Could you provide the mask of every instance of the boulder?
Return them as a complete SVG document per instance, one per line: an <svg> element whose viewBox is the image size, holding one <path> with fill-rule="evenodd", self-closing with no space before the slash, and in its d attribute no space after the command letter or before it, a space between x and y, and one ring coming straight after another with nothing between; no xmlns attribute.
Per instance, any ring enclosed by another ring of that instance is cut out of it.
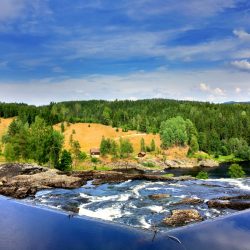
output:
<svg viewBox="0 0 250 250"><path fill-rule="evenodd" d="M203 200L199 198L189 197L185 198L184 198L179 201L175 203L170 204L172 205L194 205L199 204L203 202Z"/></svg>
<svg viewBox="0 0 250 250"><path fill-rule="evenodd" d="M165 224L168 226L172 227L181 226L194 222L202 221L203 219L197 210L193 209L189 209L185 210L173 210L171 216L164 219L163 222Z"/></svg>
<svg viewBox="0 0 250 250"><path fill-rule="evenodd" d="M218 167L219 165L220 164L216 161L211 159L203 159L199 161L198 160L198 165L196 166L201 167L210 167L210 168L214 167Z"/></svg>
<svg viewBox="0 0 250 250"><path fill-rule="evenodd" d="M149 195L148 197L153 200L162 199L169 198L172 196L169 194L151 194L153 195Z"/></svg>
<svg viewBox="0 0 250 250"><path fill-rule="evenodd" d="M225 197L224 197L208 201L207 204L209 208L228 209L240 210L249 209L250 207L250 199L249 195L244 195L246 196Z"/></svg>

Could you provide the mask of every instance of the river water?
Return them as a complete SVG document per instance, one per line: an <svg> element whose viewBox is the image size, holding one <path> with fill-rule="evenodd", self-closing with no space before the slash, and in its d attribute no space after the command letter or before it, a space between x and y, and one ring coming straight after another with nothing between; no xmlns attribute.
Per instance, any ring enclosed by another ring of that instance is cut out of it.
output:
<svg viewBox="0 0 250 250"><path fill-rule="evenodd" d="M26 201L42 206L63 210L71 211L79 208L79 215L102 219L135 227L147 229L152 229L157 228L158 230L165 231L170 229L162 223L163 219L171 214L171 210L176 209L194 208L198 210L205 220L232 213L237 211L226 209L211 209L206 205L206 201L213 198L224 196L232 196L250 193L250 178L236 179L221 178L217 179L182 181L174 183L142 181L128 181L118 184L105 184L98 186L93 186L90 181L84 186L78 189L69 190L61 189L46 190L38 192L35 197L26 199ZM196 197L204 200L203 203L195 205L173 205L185 197ZM148 197L152 194L168 194L172 197L163 199L153 200Z"/></svg>

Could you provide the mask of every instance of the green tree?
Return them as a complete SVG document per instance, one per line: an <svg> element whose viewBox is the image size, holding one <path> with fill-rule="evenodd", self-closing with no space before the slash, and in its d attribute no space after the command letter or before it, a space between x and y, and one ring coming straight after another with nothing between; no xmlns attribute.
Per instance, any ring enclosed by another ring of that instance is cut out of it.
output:
<svg viewBox="0 0 250 250"><path fill-rule="evenodd" d="M231 178L241 178L245 176L245 173L241 166L237 164L233 164L229 167L228 174Z"/></svg>
<svg viewBox="0 0 250 250"><path fill-rule="evenodd" d="M179 117L172 118L166 121L161 123L160 131L160 135L162 143L163 148L170 147L174 145L178 146L182 146L186 144L188 141L188 137L186 129L186 123L184 119L182 117L178 116Z"/></svg>
<svg viewBox="0 0 250 250"><path fill-rule="evenodd" d="M156 149L155 141L153 138L151 141L150 147L152 152L154 152Z"/></svg>
<svg viewBox="0 0 250 250"><path fill-rule="evenodd" d="M72 169L72 160L71 153L69 151L65 150L63 150L62 153L59 166L57 168L62 171L71 171Z"/></svg>
<svg viewBox="0 0 250 250"><path fill-rule="evenodd" d="M199 151L199 146L197 138L195 135L192 135L190 142L190 146L188 154L191 155L192 155L197 152Z"/></svg>
<svg viewBox="0 0 250 250"><path fill-rule="evenodd" d="M143 153L144 152L146 151L145 142L144 138L141 138L140 145L140 149Z"/></svg>
<svg viewBox="0 0 250 250"><path fill-rule="evenodd" d="M63 121L61 124L61 132L64 133L65 131L65 126Z"/></svg>
<svg viewBox="0 0 250 250"><path fill-rule="evenodd" d="M120 138L120 157L123 158L127 158L129 157L132 152L133 154L133 146L131 142L127 139L124 139Z"/></svg>

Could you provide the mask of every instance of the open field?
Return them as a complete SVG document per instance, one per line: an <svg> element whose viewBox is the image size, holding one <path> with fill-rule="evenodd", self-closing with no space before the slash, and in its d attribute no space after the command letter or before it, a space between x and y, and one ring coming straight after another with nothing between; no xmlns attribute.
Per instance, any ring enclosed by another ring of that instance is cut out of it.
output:
<svg viewBox="0 0 250 250"><path fill-rule="evenodd" d="M106 126L101 124L87 123L81 123L71 124L68 127L65 122L65 130L64 134L65 138L65 146L67 149L70 147L69 144L70 136L74 130L76 134L73 134L73 139L79 141L82 150L88 153L91 148L99 148L102 137L103 136L106 138L112 138L115 140L119 141L119 138L128 138L133 145L135 153L138 153L140 150L140 141L143 137L146 145L150 145L152 139L156 140L155 141L156 147L160 148L161 141L159 135L148 134L135 131L122 132L122 130L116 131L116 129L110 126ZM53 127L60 131L61 128L61 124L58 124Z"/></svg>
<svg viewBox="0 0 250 250"><path fill-rule="evenodd" d="M2 137L7 130L9 125L13 120L15 118L0 118L0 143L2 138Z"/></svg>

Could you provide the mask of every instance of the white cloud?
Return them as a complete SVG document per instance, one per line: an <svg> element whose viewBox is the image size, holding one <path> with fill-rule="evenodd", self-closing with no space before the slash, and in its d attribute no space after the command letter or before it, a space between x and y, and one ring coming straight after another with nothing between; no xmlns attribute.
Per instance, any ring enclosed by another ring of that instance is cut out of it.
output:
<svg viewBox="0 0 250 250"><path fill-rule="evenodd" d="M76 78L47 78L40 80L32 80L28 82L0 82L0 100L7 102L25 102L33 104L47 104L52 101L75 100L100 99L114 100L115 99L132 99L157 98L184 99L219 102L230 101L246 101L250 99L250 94L248 94L250 73L241 71L235 72L220 70L216 70L196 71L198 72L164 70L163 69L149 72L137 72L121 75L93 75ZM240 95L235 96L235 85L242 90ZM205 80L210 84L200 81L199 89L196 82L201 79Z"/></svg>
<svg viewBox="0 0 250 250"><path fill-rule="evenodd" d="M235 35L239 38L243 40L250 40L250 34L245 31L244 29L239 29L241 30L235 30L233 31L234 35Z"/></svg>
<svg viewBox="0 0 250 250"><path fill-rule="evenodd" d="M226 94L224 89L218 87L212 88L208 84L204 83L200 83L199 88L202 92L206 92L211 94L210 97L213 96L225 96Z"/></svg>
<svg viewBox="0 0 250 250"><path fill-rule="evenodd" d="M246 70L250 70L250 62L247 60L243 60L237 61L238 60L231 62L231 66L232 65L237 68L239 69Z"/></svg>
<svg viewBox="0 0 250 250"><path fill-rule="evenodd" d="M241 91L241 88L237 87L236 86L235 91L237 94L241 93L242 89Z"/></svg>

